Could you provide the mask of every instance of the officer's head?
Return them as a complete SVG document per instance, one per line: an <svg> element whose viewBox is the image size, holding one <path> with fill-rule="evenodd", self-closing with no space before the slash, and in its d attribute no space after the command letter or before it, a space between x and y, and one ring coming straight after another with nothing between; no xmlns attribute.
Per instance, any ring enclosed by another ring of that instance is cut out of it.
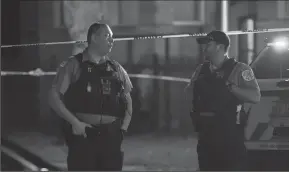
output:
<svg viewBox="0 0 289 172"><path fill-rule="evenodd" d="M214 61L215 58L222 57L227 54L229 47L230 43L230 39L228 36L228 35L221 31L216 30L207 34L206 36L197 38L198 45L199 44L204 45L203 49L206 59L210 61Z"/></svg>
<svg viewBox="0 0 289 172"><path fill-rule="evenodd" d="M88 31L87 36L88 47L91 48L95 49L95 50L99 55L103 56L108 54L111 50L113 46L113 42L114 42L112 37L113 35L113 33L110 28L107 24L98 23L94 23L89 27Z"/></svg>

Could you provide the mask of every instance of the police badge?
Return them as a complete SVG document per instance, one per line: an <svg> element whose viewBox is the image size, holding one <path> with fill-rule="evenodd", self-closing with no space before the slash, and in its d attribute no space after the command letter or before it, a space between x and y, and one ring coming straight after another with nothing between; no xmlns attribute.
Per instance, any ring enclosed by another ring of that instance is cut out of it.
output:
<svg viewBox="0 0 289 172"><path fill-rule="evenodd" d="M105 79L101 79L102 88L103 94L110 94L111 92L111 82L110 81Z"/></svg>

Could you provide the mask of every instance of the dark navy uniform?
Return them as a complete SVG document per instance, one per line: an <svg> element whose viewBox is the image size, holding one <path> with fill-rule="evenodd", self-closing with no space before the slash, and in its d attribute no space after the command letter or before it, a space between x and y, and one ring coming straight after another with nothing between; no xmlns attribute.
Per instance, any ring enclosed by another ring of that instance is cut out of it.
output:
<svg viewBox="0 0 289 172"><path fill-rule="evenodd" d="M259 88L251 68L245 64L237 62L233 59L229 59L223 63L222 67L216 71L213 71L210 63L206 62L198 67L196 71L193 75L190 83L193 87L194 98L193 103L193 108L191 115L196 131L199 132L199 137L197 149L200 170L245 170L246 149L244 143L244 128L247 118L247 114L242 111L244 102L236 97L232 92L229 85L233 83L241 88Z"/></svg>
<svg viewBox="0 0 289 172"><path fill-rule="evenodd" d="M244 143L244 126L246 125L247 115L243 109L243 103L257 103L260 99L260 90L252 69L246 64L238 62L227 56L228 50L230 43L230 38L223 31L212 31L205 36L197 39L197 42L204 45L204 55L208 61L198 67L193 75L189 85L193 87L193 108L191 112L191 117L197 132L199 133L197 150L200 170L222 171L227 170L231 171L238 170L246 170L245 162L246 150Z"/></svg>
<svg viewBox="0 0 289 172"><path fill-rule="evenodd" d="M130 122L131 114L126 114L126 100L124 96L131 91L132 85L126 72L117 62L108 58L104 59L98 64L89 61L84 52L72 57L67 61L61 64L56 77L54 81L53 86L62 96L63 103L68 110L81 120L80 117L84 117L94 116L94 119L100 118L98 124L91 124L92 127L87 127L85 132L87 136L86 138L81 135L77 135L73 134L71 125L67 122L63 120L63 129L68 149L68 155L67 160L68 170L88 170L93 171L97 170L104 171L121 171L123 163L123 153L121 150L121 146L123 139L123 135L122 131L127 129Z"/></svg>

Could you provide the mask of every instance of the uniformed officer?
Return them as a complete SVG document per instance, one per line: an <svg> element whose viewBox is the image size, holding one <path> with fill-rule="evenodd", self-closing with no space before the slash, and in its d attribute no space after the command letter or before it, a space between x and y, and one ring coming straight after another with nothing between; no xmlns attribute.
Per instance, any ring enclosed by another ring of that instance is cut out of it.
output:
<svg viewBox="0 0 289 172"><path fill-rule="evenodd" d="M197 42L203 45L206 62L198 66L192 77L188 87L193 89L193 108L191 114L192 119L198 133L198 144L197 148L199 165L200 170L245 170L245 161L246 149L244 143L244 128L246 121L246 114L242 113L243 103L258 103L261 96L259 86L252 70L248 65L237 61L233 58L229 58L227 54L229 49L230 41L229 37L222 31L213 31L203 37L197 38Z"/></svg>
<svg viewBox="0 0 289 172"><path fill-rule="evenodd" d="M115 61L107 57L113 46L113 34L109 26L105 24L95 23L90 26L87 36L88 46L83 52L73 56L60 65L49 95L49 101L52 108L64 121L64 129L65 137L68 148L68 155L67 160L68 170L87 171L121 171L123 162L123 153L121 150L121 145L123 138L123 134L127 129L130 123L132 114L132 102L130 94L132 85L127 73L121 65Z"/></svg>

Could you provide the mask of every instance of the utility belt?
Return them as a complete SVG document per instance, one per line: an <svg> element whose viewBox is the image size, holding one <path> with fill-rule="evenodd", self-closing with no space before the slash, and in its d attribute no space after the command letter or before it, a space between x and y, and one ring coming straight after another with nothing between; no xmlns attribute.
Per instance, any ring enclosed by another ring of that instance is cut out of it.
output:
<svg viewBox="0 0 289 172"><path fill-rule="evenodd" d="M88 137L89 138L98 137L96 136L105 135L110 135L108 134L113 133L117 131L117 132L120 131L121 125L121 120L118 119L112 122L113 123L104 124L92 125L92 127L86 127L86 129L85 130Z"/></svg>
<svg viewBox="0 0 289 172"><path fill-rule="evenodd" d="M192 120L196 132L198 132L202 131L202 128L208 128L211 126L220 126L227 122L230 123L230 122L236 124L236 125L244 123L243 115L241 109L242 111L242 105L238 105L236 111L228 112L221 112L201 111L197 111L193 110L190 112L190 116ZM235 113L236 117L236 119L234 119L234 114L231 113Z"/></svg>
<svg viewBox="0 0 289 172"><path fill-rule="evenodd" d="M121 129L121 119L117 119L111 123L94 125L90 125L93 127L86 127L85 130L86 134L88 139L94 139L101 136L107 136L112 135L117 132L121 132L120 127ZM63 132L66 142L69 144L71 140L75 136L72 131L72 127L68 122L64 121L63 130Z"/></svg>
<svg viewBox="0 0 289 172"><path fill-rule="evenodd" d="M94 124L89 124L93 127L91 128L98 129L105 129L111 127L117 127L118 125L119 129L120 129L122 122L123 118L115 118L115 120L112 120L114 121L108 123ZM66 121L67 120L62 119L62 125L65 133L72 133L72 128L71 124Z"/></svg>
<svg viewBox="0 0 289 172"><path fill-rule="evenodd" d="M200 116L202 116L206 117L206 116L210 117L211 116L212 117L217 115L219 113L215 112L213 112L207 111L209 112L205 111L200 111L202 112L198 112ZM242 108L242 105L238 105L235 112L238 113L240 113Z"/></svg>

